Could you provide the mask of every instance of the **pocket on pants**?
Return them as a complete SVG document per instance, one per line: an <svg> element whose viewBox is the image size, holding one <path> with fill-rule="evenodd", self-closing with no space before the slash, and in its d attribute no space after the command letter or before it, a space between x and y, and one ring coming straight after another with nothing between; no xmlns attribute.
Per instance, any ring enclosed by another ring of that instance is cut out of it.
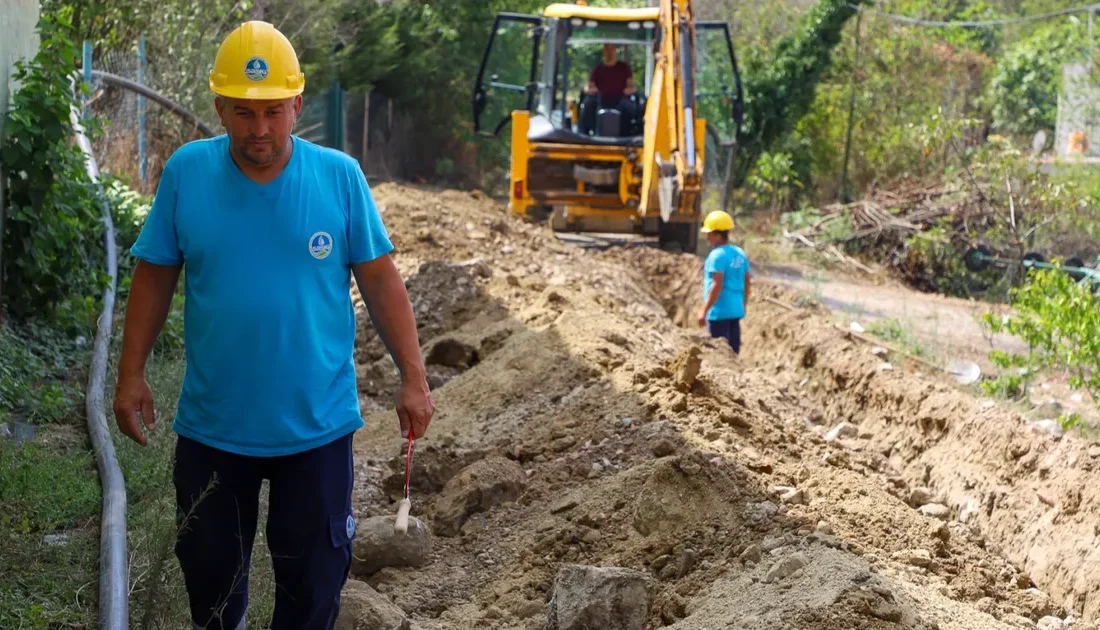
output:
<svg viewBox="0 0 1100 630"><path fill-rule="evenodd" d="M358 524L351 510L349 509L329 517L329 524L330 536L332 545L337 548L351 544L355 538Z"/></svg>

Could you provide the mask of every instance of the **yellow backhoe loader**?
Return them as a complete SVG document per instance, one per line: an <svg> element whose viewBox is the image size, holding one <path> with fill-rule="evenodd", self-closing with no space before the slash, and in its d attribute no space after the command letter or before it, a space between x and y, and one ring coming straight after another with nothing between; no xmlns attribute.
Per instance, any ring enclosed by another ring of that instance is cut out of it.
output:
<svg viewBox="0 0 1100 630"><path fill-rule="evenodd" d="M589 7L582 0L577 4L550 4L540 16L505 13L497 15L478 72L473 94L474 129L479 135L496 136L511 122L510 213L549 221L556 232L627 233L657 236L662 249L696 252L708 135L713 146L733 148L742 119L742 88L733 44L727 23L696 21L690 0L660 0L653 5L634 8ZM624 97L605 98L588 86L593 70L601 64L611 64L605 54L629 64L636 92Z"/></svg>

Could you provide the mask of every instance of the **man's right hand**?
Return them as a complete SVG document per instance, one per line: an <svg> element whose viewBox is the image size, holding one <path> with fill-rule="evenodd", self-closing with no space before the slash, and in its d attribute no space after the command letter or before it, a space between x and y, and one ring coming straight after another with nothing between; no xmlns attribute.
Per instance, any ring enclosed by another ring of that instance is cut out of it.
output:
<svg viewBox="0 0 1100 630"><path fill-rule="evenodd" d="M143 376L120 377L117 385L114 400L114 410L116 421L120 431L142 446L147 445L147 439L138 420L139 411L146 429L151 432L155 429L155 422L152 390Z"/></svg>

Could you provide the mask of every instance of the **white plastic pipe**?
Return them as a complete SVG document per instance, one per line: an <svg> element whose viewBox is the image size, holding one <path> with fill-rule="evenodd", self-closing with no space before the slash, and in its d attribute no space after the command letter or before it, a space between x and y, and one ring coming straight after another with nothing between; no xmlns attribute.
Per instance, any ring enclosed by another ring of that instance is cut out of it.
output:
<svg viewBox="0 0 1100 630"><path fill-rule="evenodd" d="M126 525L127 500L124 479L115 455L115 450L107 423L104 400L108 348L112 331L113 314L117 279L117 252L110 206L105 199L101 199L105 230L107 269L110 281L103 294L103 309L98 320L86 398L86 416L89 435L96 457L103 497L101 519L99 589L99 628L103 630L127 630L129 626L128 591L128 563ZM99 171L90 142L86 136L77 107L74 102L70 106L70 119L85 159L86 168L92 183L99 184Z"/></svg>

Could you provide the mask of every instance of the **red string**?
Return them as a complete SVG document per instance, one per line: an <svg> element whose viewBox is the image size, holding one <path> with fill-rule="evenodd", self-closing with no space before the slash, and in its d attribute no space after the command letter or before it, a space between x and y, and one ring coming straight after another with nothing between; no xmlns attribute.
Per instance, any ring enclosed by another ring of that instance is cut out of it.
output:
<svg viewBox="0 0 1100 630"><path fill-rule="evenodd" d="M410 430L408 441L406 457L406 464L404 488L404 498L408 499L409 495L410 474L411 468L411 461L413 442L412 431Z"/></svg>

